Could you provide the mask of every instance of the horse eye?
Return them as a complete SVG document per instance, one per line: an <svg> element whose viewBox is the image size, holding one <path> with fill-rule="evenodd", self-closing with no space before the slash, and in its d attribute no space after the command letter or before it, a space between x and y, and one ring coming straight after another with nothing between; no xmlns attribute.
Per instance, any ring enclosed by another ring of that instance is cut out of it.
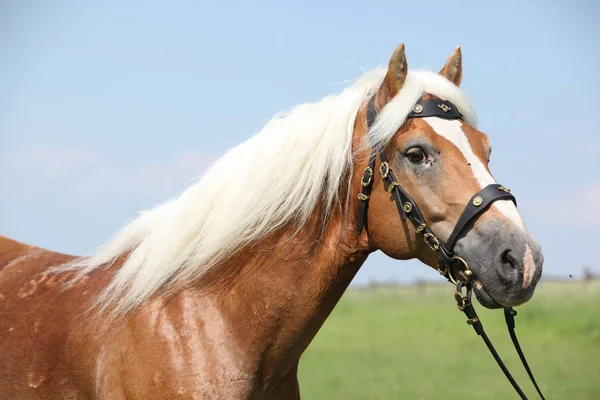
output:
<svg viewBox="0 0 600 400"><path fill-rule="evenodd" d="M418 147L413 147L407 151L406 156L409 160L411 162L415 164L420 164L424 161L426 156L422 149Z"/></svg>

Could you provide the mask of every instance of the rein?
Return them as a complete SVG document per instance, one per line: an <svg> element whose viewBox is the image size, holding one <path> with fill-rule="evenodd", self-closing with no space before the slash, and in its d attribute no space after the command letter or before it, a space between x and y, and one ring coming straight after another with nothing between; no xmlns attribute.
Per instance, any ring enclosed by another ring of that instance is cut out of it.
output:
<svg viewBox="0 0 600 400"><path fill-rule="evenodd" d="M417 233L422 235L425 242L438 256L438 272L457 287L454 294L459 310L467 315L467 324L473 327L478 336L481 336L493 357L515 390L523 400L528 399L519 386L498 354L486 333L471 301L472 292L471 279L473 274L465 260L455 255L453 249L460 235L474 218L485 212L494 201L501 200L511 200L516 204L516 199L505 186L497 184L490 184L472 196L462 213L447 241L440 240L427 224L417 204L407 192L399 185L389 164L383 149L372 148L368 165L364 170L361 182L361 191L358 195L360 202L357 229L359 236L367 220L368 202L372 189L375 165L378 155L381 161L379 169L387 190L393 197L403 222L409 219L414 226ZM427 100L416 104L407 118L437 117L445 119L463 119L461 110L451 102L442 100ZM516 335L514 318L518 313L511 307L504 307L505 319L510 337L522 363L542 400L545 399L535 380L520 346ZM367 112L367 125L369 130L377 117L375 107L375 94L369 101ZM462 296L463 288L467 293Z"/></svg>

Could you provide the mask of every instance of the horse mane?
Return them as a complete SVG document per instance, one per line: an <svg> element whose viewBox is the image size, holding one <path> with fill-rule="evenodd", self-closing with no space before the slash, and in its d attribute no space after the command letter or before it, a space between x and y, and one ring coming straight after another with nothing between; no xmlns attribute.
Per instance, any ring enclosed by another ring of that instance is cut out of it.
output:
<svg viewBox="0 0 600 400"><path fill-rule="evenodd" d="M338 197L344 184L343 193L349 193L353 155L352 142L356 114L363 103L376 92L386 73L386 69L374 69L339 94L326 97L317 102L299 105L286 112L274 116L259 133L225 153L200 179L175 198L139 215L90 256L76 259L60 270L78 270L77 279L101 267L114 263L118 258L125 257L123 263L95 303L101 307L112 305L117 314L131 311L160 289L183 285L199 278L243 247L292 222L300 229L317 208L323 213L322 220L327 221L334 208L347 201ZM402 124L413 106L425 92L459 105L467 122L475 126L476 117L465 94L448 80L436 73L410 70L402 90L381 111L365 142L377 146L385 146Z"/></svg>

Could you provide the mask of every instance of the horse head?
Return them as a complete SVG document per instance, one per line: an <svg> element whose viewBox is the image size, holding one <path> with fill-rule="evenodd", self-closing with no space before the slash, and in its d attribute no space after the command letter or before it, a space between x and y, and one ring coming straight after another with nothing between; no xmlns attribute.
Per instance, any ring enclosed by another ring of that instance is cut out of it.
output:
<svg viewBox="0 0 600 400"><path fill-rule="evenodd" d="M387 73L369 102L363 105L355 123L355 166L353 184L361 204L356 206L365 215L359 226L361 237L371 248L380 250L394 259L416 258L454 279L453 274L441 266L452 257L469 270L468 275L479 302L489 308L516 306L530 300L542 271L543 257L540 246L530 234L517 209L514 198L504 186L497 185L489 166L492 145L486 134L476 128L476 117L466 97L458 88L462 78L462 57L460 46L456 49L438 74L409 71L403 44L392 55ZM395 179L389 180L390 171Z"/></svg>

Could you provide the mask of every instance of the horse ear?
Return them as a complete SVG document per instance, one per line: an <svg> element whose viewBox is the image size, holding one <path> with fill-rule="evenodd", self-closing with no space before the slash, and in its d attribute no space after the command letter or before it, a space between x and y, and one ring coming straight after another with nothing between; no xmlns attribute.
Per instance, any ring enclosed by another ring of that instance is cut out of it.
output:
<svg viewBox="0 0 600 400"><path fill-rule="evenodd" d="M462 76L462 54L460 46L457 46L452 54L448 59L446 63L439 74L445 77L452 82L457 86L459 86L461 82Z"/></svg>
<svg viewBox="0 0 600 400"><path fill-rule="evenodd" d="M389 62L388 70L383 82L387 89L387 93L388 99L393 98L401 89L405 81L408 71L405 53L405 48L404 44L400 44L396 49L392 55Z"/></svg>

